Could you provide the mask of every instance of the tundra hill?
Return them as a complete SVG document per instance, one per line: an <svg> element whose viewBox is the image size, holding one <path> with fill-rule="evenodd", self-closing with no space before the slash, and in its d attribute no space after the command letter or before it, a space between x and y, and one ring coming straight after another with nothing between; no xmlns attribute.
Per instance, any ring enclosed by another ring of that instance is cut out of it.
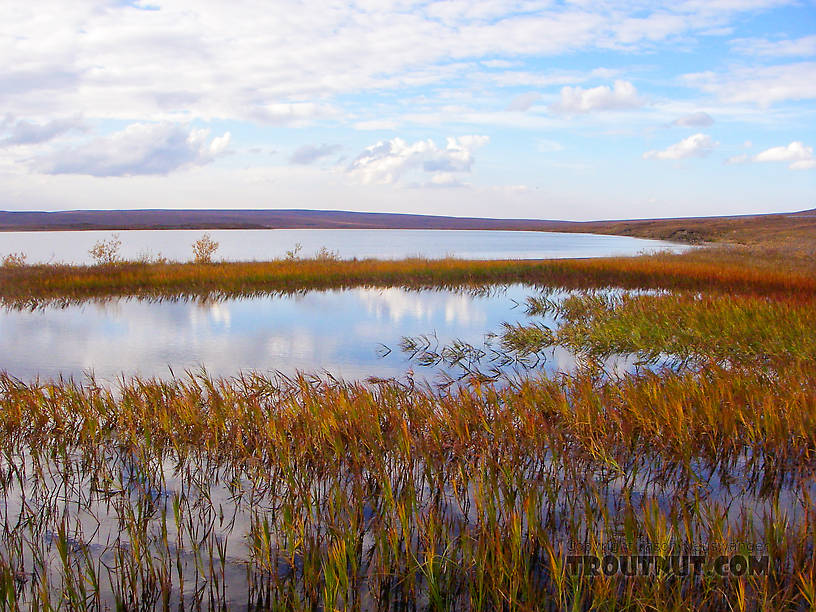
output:
<svg viewBox="0 0 816 612"><path fill-rule="evenodd" d="M181 229L298 229L311 228L334 229L452 229L475 230L555 230L572 224L566 222L525 219L495 219L384 213L367 213L340 211L303 210L280 210L85 210L50 212L0 212L0 230L10 231L63 230L142 230Z"/></svg>
<svg viewBox="0 0 816 612"><path fill-rule="evenodd" d="M803 246L816 244L816 209L792 213L711 217L610 220L583 222L527 219L502 219L383 213L290 209L268 210L147 210L81 210L52 212L26 211L0 211L0 231L97 230L234 229L442 229L465 230L512 230L578 232L621 235L693 243L709 243L772 244L779 241L796 242Z"/></svg>

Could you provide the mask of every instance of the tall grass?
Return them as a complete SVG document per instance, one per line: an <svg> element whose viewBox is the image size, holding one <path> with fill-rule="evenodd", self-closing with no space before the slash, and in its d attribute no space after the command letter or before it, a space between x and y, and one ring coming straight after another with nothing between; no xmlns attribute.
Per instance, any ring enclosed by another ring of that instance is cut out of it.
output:
<svg viewBox="0 0 816 612"><path fill-rule="evenodd" d="M66 382L26 384L0 377L0 419L5 529L0 535L0 551L10 574L27 577L19 592L37 601L62 596L78 605L99 598L122 602L238 602L254 596L286 607L587 608L638 602L639 606L720 609L743 597L754 606L805 606L814 570L812 493L816 429L816 370L807 362L775 374L711 367L702 372L648 372L618 380L586 376L526 379L500 388L476 384L441 392L389 383L369 385L308 378L276 379L254 375L233 379L126 380L115 390ZM770 573L747 582L717 577L599 578L567 572L564 554L573 549L601 554L612 537L628 552L645 543L676 551L689 542L713 553L732 544L769 546L772 562ZM101 538L85 527L88 514L117 527ZM224 587L243 565L245 594Z"/></svg>
<svg viewBox="0 0 816 612"><path fill-rule="evenodd" d="M412 259L396 261L368 260L337 261L332 258L215 264L135 263L95 266L42 265L0 268L0 299L7 303L54 299L69 299L129 295L156 296L199 295L214 293L225 295L247 295L259 292L338 288L362 285L424 287L475 285L522 282L531 284L575 288L618 286L628 288L657 288L769 296L787 299L812 299L816 294L816 277L807 270L746 264L739 255L730 256L723 250L715 259L706 255L663 255L607 259L470 261L453 259L437 260Z"/></svg>
<svg viewBox="0 0 816 612"><path fill-rule="evenodd" d="M22 382L0 374L0 604L11 609L188 607L278 609L809 609L815 597L816 346L813 339L816 279L805 264L779 266L738 253L702 251L691 255L529 262L400 261L286 261L227 264L129 264L89 267L15 266L0 269L0 296L9 305L112 296L242 295L357 285L465 286L525 281L542 287L660 289L652 292L588 292L558 300L545 293L527 302L530 315L556 315L557 327L535 322L506 328L499 341L521 360L559 343L584 357L587 365L571 375L537 373L492 383L472 369L459 383L439 389L390 381L348 382L304 375L292 378L248 374L216 380L203 373L169 380L125 378L116 387L62 380ZM723 554L768 555L769 564L760 575L722 576L709 570L688 574L670 563L644 576L596 575L571 568L568 555L640 555L655 550L661 559L686 552L689 545L709 561ZM461 343L436 349L429 338L407 339L403 349L470 368L484 354ZM597 366L605 356L635 352L652 366L612 377Z"/></svg>

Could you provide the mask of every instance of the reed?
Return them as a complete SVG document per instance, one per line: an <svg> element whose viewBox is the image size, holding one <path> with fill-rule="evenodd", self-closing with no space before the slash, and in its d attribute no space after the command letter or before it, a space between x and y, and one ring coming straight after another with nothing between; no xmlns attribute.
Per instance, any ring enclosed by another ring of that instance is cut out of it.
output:
<svg viewBox="0 0 816 612"><path fill-rule="evenodd" d="M528 261L524 260L485 261L408 259L396 261L368 260L337 260L330 257L313 259L204 264L186 263L126 263L91 266L41 265L0 267L0 298L7 304L22 304L46 300L69 300L130 295L152 297L217 295L236 296L278 291L291 292L359 286L398 286L418 288L520 283L567 288L616 287L682 290L768 296L787 299L809 300L816 296L816 277L809 269L793 266L765 265L763 258L748 266L743 251L736 249L714 249L709 252L675 255L664 254L623 258Z"/></svg>
<svg viewBox="0 0 816 612"><path fill-rule="evenodd" d="M808 360L774 373L712 365L701 371L648 371L621 379L587 376L532 377L501 386L473 384L440 391L385 382L374 385L301 377L288 379L256 375L214 380L203 374L169 381L130 379L115 389L66 381L28 384L0 377L0 418L5 530L0 536L0 551L9 570L29 578L38 572L78 607L107 595L117 601L233 602L244 599L225 587L240 566L252 577L241 581L256 596L288 606L367 607L582 608L614 606L622 600L653 608L716 608L738 601L781 608L807 605L814 571L812 494L816 447L816 370ZM567 572L564 555L571 547L600 554L614 533L626 547L645 542L664 551L679 550L681 540L715 550L732 542L771 547L770 572L750 583L712 576L681 577L670 572L655 579L586 576ZM104 539L80 529L82 515L118 526ZM51 585L38 595L32 579L19 591L34 599L54 596ZM48 562L52 533L57 534L58 563ZM56 497L67 499L77 509L64 513ZM42 559L13 553L21 548L42 553Z"/></svg>
<svg viewBox="0 0 816 612"><path fill-rule="evenodd" d="M816 278L804 259L781 265L775 255L731 249L693 253L612 259L521 262L295 260L226 264L123 264L90 267L12 266L0 268L0 296L10 307L120 295L155 297L238 295L360 285L481 287L495 283L525 282L541 290L526 303L531 322L506 327L490 350L455 342L441 347L433 336L406 339L401 348L428 365L443 363L464 369L461 380L439 387L384 380L357 382L301 374L292 378L251 373L216 379L202 371L166 380L129 377L112 386L92 380L20 381L0 373L0 604L7 609L189 607L275 609L502 609L804 610L812 608L815 596L816 344ZM553 346L567 347L584 363L573 373L545 374L537 359ZM526 361L528 374L510 378L480 375L479 364L485 359ZM575 554L602 560L612 549L622 565L609 575L574 566ZM738 555L756 565L756 573L720 575L711 564ZM621 353L637 355L638 367L618 374L604 370L604 360ZM702 571L689 571L672 560L692 547L705 561ZM645 552L654 564L643 576L633 569ZM583 289L563 297L556 288Z"/></svg>

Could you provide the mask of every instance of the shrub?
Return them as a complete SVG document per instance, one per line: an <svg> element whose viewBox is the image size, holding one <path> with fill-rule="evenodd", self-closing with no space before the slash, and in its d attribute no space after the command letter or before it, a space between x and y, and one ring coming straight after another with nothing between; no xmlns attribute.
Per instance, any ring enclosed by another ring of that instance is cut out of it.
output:
<svg viewBox="0 0 816 612"><path fill-rule="evenodd" d="M97 241L93 247L88 251L96 265L111 265L121 261L120 255L121 241L118 234L113 234L110 239Z"/></svg>
<svg viewBox="0 0 816 612"><path fill-rule="evenodd" d="M2 267L12 268L17 267L22 267L26 265L26 261L27 257L22 251L18 253L11 253L3 257L2 262Z"/></svg>
<svg viewBox="0 0 816 612"><path fill-rule="evenodd" d="M193 247L194 263L212 263L212 257L219 247L219 243L214 241L208 233L206 233L199 239L193 243Z"/></svg>
<svg viewBox="0 0 816 612"><path fill-rule="evenodd" d="M299 255L302 250L302 244L298 242L295 245L293 249L287 251L285 259L291 261L297 260L300 258Z"/></svg>

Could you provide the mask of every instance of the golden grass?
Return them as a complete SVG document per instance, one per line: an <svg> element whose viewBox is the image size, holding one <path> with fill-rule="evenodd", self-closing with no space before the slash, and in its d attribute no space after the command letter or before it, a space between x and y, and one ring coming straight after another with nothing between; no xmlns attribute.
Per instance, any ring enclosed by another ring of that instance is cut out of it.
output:
<svg viewBox="0 0 816 612"><path fill-rule="evenodd" d="M30 503L62 491L75 501L82 479L91 479L103 500L133 485L121 480L117 461L127 460L139 486L110 510L122 533L109 547L123 554L108 577L117 602L159 600L162 593L190 592L192 578L174 567L196 565L195 584L219 584L218 542L225 534L211 490L220 478L252 519L245 532L230 535L245 539L252 555L246 571L266 587L267 603L287 607L393 607L547 609L632 606L651 609L720 609L741 596L754 605L778 609L805 605L807 581L814 575L813 522L809 499L816 449L816 371L810 362L774 374L711 367L702 372L647 373L617 381L589 377L535 378L502 388L476 385L441 393L389 383L374 386L309 379L277 380L255 375L239 379L129 380L117 391L65 383L27 385L0 378L0 451L13 463L25 449L37 458L29 477L40 484ZM773 561L766 575L745 580L660 575L635 579L594 577L567 572L564 555L571 545L600 556L611 534L620 534L619 552L636 552L643 543L679 554L684 541L716 554L731 542L768 545ZM19 571L25 545L39 551L49 533L71 533L77 519L31 507L17 526L0 535L7 572ZM65 590L96 570L76 546L50 579L72 605L83 599ZM164 503L150 492L165 483L167 464L186 487ZM715 519L725 511L716 497L725 487L731 510L745 513L742 521ZM779 491L801 488L803 498L790 506L778 505ZM7 496L19 477L12 469L0 485ZM177 524L178 535L157 528L166 516ZM188 549L188 562L176 558L176 546ZM78 508L96 508L80 494ZM747 519L757 506L764 508L761 518ZM128 509L153 508L143 517ZM58 474L56 491L47 476Z"/></svg>
<svg viewBox="0 0 816 612"><path fill-rule="evenodd" d="M571 296L559 304L531 299L531 315L555 309L560 317L557 330L520 325L505 330L505 347L523 353L560 343L586 359L587 365L573 376L540 374L489 384L475 377L440 391L393 382L341 382L304 376L292 380L251 374L215 380L203 374L166 381L126 379L116 388L66 381L25 383L0 375L0 591L6 607L71 607L228 606L228 539L246 543L244 604L277 609L808 609L816 596L813 497L816 465L815 264L783 242L780 250L764 245L632 258L531 261L287 261L209 264L124 264L92 267L14 266L0 269L0 299L12 306L113 296L245 295L367 285L411 287L470 286L523 282L543 288L664 289L658 294L611 296L602 293ZM644 545L676 555L686 543L702 549L709 560L734 545L746 555L759 544L771 559L766 575L727 578L660 572L639 578L574 573L565 564L570 551L603 556L612 539L618 554L641 553ZM648 361L674 355L681 365L611 377L592 364L615 352L635 352ZM102 544L82 524L91 515L117 532Z"/></svg>
<svg viewBox="0 0 816 612"><path fill-rule="evenodd" d="M96 266L32 266L0 268L0 298L7 303L32 300L77 299L131 295L161 297L165 296L218 294L223 295L247 295L266 292L288 292L358 286L400 286L417 288L447 286L479 286L489 284L519 283L570 288L618 286L628 288L659 288L775 296L787 299L810 299L816 296L816 277L808 268L757 264L747 265L746 255L734 250L706 251L701 253L596 259L473 261L451 259L441 260L412 259L397 261L366 260L356 261L310 260L207 264L177 263L143 264L136 263Z"/></svg>

